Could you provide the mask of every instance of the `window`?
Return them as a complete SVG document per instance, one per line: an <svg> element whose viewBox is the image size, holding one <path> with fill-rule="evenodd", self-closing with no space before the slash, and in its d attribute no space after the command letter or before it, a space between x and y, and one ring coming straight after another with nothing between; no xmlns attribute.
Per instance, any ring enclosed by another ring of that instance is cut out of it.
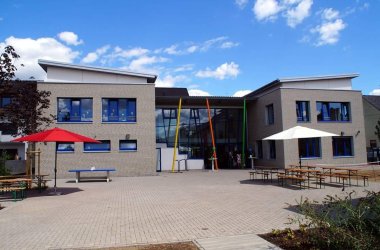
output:
<svg viewBox="0 0 380 250"><path fill-rule="evenodd" d="M57 143L57 152L74 152L74 143Z"/></svg>
<svg viewBox="0 0 380 250"><path fill-rule="evenodd" d="M321 157L320 140L320 138L304 138L298 140L299 153L299 157L302 158L316 158Z"/></svg>
<svg viewBox="0 0 380 250"><path fill-rule="evenodd" d="M337 121L346 122L350 121L350 106L348 102L317 102L317 120L320 121Z"/></svg>
<svg viewBox="0 0 380 250"><path fill-rule="evenodd" d="M1 97L0 100L1 98L0 103L0 107L2 108L8 106L10 104L11 104L12 101L10 97Z"/></svg>
<svg viewBox="0 0 380 250"><path fill-rule="evenodd" d="M58 98L58 122L92 122L93 118L93 102L92 98Z"/></svg>
<svg viewBox="0 0 380 250"><path fill-rule="evenodd" d="M111 150L110 140L98 140L102 143L84 143L84 152L110 152Z"/></svg>
<svg viewBox="0 0 380 250"><path fill-rule="evenodd" d="M119 143L119 150L122 151L137 151L137 140L120 140Z"/></svg>
<svg viewBox="0 0 380 250"><path fill-rule="evenodd" d="M309 106L309 102L307 101L296 101L296 107L297 121L300 122L309 122L310 120Z"/></svg>
<svg viewBox="0 0 380 250"><path fill-rule="evenodd" d="M260 140L258 140L257 143L257 155L258 159L262 159L263 157L262 141Z"/></svg>
<svg viewBox="0 0 380 250"><path fill-rule="evenodd" d="M349 156L353 156L353 149L352 145L353 141L352 142L352 137L333 137L332 141L333 151L333 156L336 157Z"/></svg>
<svg viewBox="0 0 380 250"><path fill-rule="evenodd" d="M276 147L275 142L274 140L270 140L268 141L269 145L269 159L276 159Z"/></svg>
<svg viewBox="0 0 380 250"><path fill-rule="evenodd" d="M136 99L134 98L103 98L102 101L102 121L105 122L136 122Z"/></svg>
<svg viewBox="0 0 380 250"><path fill-rule="evenodd" d="M273 104L271 104L266 106L266 119L267 117L266 121L267 125L275 124L274 123L274 109Z"/></svg>

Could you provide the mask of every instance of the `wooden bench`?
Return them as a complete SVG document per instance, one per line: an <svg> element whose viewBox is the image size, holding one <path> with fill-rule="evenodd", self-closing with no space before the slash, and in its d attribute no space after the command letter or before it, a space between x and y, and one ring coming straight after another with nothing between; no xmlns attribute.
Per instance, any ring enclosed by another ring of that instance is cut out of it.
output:
<svg viewBox="0 0 380 250"><path fill-rule="evenodd" d="M361 177L363 179L364 185L365 187L366 185L366 180L369 187L369 178L370 176L369 175L365 175L361 174L362 175L357 175L357 178Z"/></svg>
<svg viewBox="0 0 380 250"><path fill-rule="evenodd" d="M282 174L278 174L277 177L278 177L278 181L280 184L280 181L283 187L284 185L285 180L292 180L292 182L296 181L296 184L299 184L300 189L302 189L302 185L306 180L306 178L305 177L289 175Z"/></svg>
<svg viewBox="0 0 380 250"><path fill-rule="evenodd" d="M326 183L325 182L326 177L325 176L321 176L320 174L316 175L313 175L308 177L309 180L311 180L315 179L316 187L317 189L318 185L318 183L321 189L322 187L322 183Z"/></svg>
<svg viewBox="0 0 380 250"><path fill-rule="evenodd" d="M76 182L77 184L80 180L80 173L85 172L91 173L100 172L106 172L106 177L105 177L108 183L111 180L110 177L109 173L117 170L113 168L103 168L101 169L76 169L70 170L67 172L72 172L76 173Z"/></svg>
<svg viewBox="0 0 380 250"><path fill-rule="evenodd" d="M1 194L6 193L12 193L12 197L14 200L15 202L19 196L22 200L23 199L27 196L25 196L25 191L26 187L17 187L9 186L5 186L0 188L0 192Z"/></svg>

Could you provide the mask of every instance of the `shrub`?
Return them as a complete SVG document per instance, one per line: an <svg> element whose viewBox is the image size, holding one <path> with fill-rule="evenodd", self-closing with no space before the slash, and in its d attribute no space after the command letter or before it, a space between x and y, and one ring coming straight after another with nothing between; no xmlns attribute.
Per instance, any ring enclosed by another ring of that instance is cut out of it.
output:
<svg viewBox="0 0 380 250"><path fill-rule="evenodd" d="M6 152L7 151L3 151L1 155L0 156L0 176L3 176L10 175L10 171L5 167L5 163L9 158L9 157Z"/></svg>
<svg viewBox="0 0 380 250"><path fill-rule="evenodd" d="M304 216L302 217L291 219L291 223L298 223L300 229L314 246L321 249L380 249L380 192L371 192L367 191L366 197L358 199L353 199L352 196L355 192L353 191L343 198L336 196L327 196L322 203L307 200L302 200L298 203L300 211Z"/></svg>

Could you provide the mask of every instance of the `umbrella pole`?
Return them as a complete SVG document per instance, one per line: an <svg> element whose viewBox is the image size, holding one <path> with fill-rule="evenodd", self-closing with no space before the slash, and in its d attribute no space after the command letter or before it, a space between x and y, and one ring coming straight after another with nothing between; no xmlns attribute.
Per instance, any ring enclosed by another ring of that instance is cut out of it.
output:
<svg viewBox="0 0 380 250"><path fill-rule="evenodd" d="M57 193L56 190L56 183L57 167L57 145L58 145L56 141L55 146L55 161L54 176L54 181L55 179L54 186L54 190L55 194Z"/></svg>

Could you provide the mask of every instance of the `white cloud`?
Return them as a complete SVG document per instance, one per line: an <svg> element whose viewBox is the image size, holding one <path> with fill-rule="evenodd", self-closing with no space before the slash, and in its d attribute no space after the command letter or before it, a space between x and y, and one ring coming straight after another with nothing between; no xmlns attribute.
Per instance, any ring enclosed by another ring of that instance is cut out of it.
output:
<svg viewBox="0 0 380 250"><path fill-rule="evenodd" d="M189 90L188 91L189 95L192 96L210 96L210 93L207 92L202 90L196 89L191 89Z"/></svg>
<svg viewBox="0 0 380 250"><path fill-rule="evenodd" d="M282 10L279 4L276 0L256 0L256 1L252 10L254 12L256 19L260 21L267 20L272 20L276 18L278 13Z"/></svg>
<svg viewBox="0 0 380 250"><path fill-rule="evenodd" d="M323 19L327 21L337 19L339 16L339 11L337 11L331 8L328 8L323 10L321 15Z"/></svg>
<svg viewBox="0 0 380 250"><path fill-rule="evenodd" d="M258 21L272 21L276 19L281 12L282 16L286 18L287 25L293 28L303 22L305 18L306 18L310 15L310 11L313 4L313 0L256 0L252 10L255 16Z"/></svg>
<svg viewBox="0 0 380 250"><path fill-rule="evenodd" d="M161 79L160 77L156 80L155 85L157 87L173 87L178 82L184 81L186 78L185 76L181 75L176 76L168 75Z"/></svg>
<svg viewBox="0 0 380 250"><path fill-rule="evenodd" d="M162 63L168 61L168 59L163 57L149 56L145 56L145 55L131 61L129 65L129 66L123 68L127 68L127 69L132 71L139 72L150 73L157 74L157 69L151 67L147 67L145 66L150 66L157 63Z"/></svg>
<svg viewBox="0 0 380 250"><path fill-rule="evenodd" d="M20 56L20 58L15 65L19 65L21 64L25 65L24 67L18 66L18 69L16 73L16 77L23 79L28 79L32 76L36 79L45 79L46 74L38 64L38 59L43 59L71 63L78 57L80 53L78 51L74 51L69 47L66 46L55 39L54 38L46 37L36 39L26 38L17 38L13 36L6 38L4 42L0 43L0 47L4 47L10 45L14 47L16 51Z"/></svg>
<svg viewBox="0 0 380 250"><path fill-rule="evenodd" d="M235 97L241 97L246 95L252 92L252 90L238 90L240 91L236 91L233 95Z"/></svg>
<svg viewBox="0 0 380 250"><path fill-rule="evenodd" d="M380 89L376 89L372 90L369 94L370 95L380 95Z"/></svg>
<svg viewBox="0 0 380 250"><path fill-rule="evenodd" d="M144 48L138 47L133 48L131 49L127 49L125 50L117 46L116 48L115 46L113 57L120 57L125 58L138 57L142 56L148 53L149 51L149 50Z"/></svg>
<svg viewBox="0 0 380 250"><path fill-rule="evenodd" d="M72 45L76 46L83 43L83 40L79 40L78 37L78 35L72 32L68 31L65 31L58 34L58 38L62 41L63 41L68 45Z"/></svg>
<svg viewBox="0 0 380 250"><path fill-rule="evenodd" d="M345 29L347 25L340 17L340 12L331 8L327 8L320 12L321 18L322 20L320 25L318 25L310 30L311 34L318 34L317 42L314 44L317 46L330 45L334 44L338 42L340 37L340 32Z"/></svg>
<svg viewBox="0 0 380 250"><path fill-rule="evenodd" d="M83 63L91 63L95 62L98 58L98 56L95 52L91 52L87 54L82 60Z"/></svg>
<svg viewBox="0 0 380 250"><path fill-rule="evenodd" d="M301 0L296 7L287 9L285 16L287 19L287 25L293 28L297 26L298 24L302 23L304 19L310 15L310 10L313 3L313 0Z"/></svg>
<svg viewBox="0 0 380 250"><path fill-rule="evenodd" d="M178 45L177 47L177 45L173 45L169 47L165 49L164 48L164 52L170 55L178 55L182 53L181 51L177 50Z"/></svg>
<svg viewBox="0 0 380 250"><path fill-rule="evenodd" d="M196 74L197 77L204 78L213 78L221 80L231 77L235 77L240 73L239 66L239 65L233 62L229 63L225 63L221 65L214 70L212 70L208 68L205 70L198 71Z"/></svg>
<svg viewBox="0 0 380 250"><path fill-rule="evenodd" d="M340 32L346 28L346 24L344 23L342 19L336 19L338 20L326 22L322 24L317 26L310 31L313 33L318 33L319 36L318 41L315 46L329 45L337 43L339 41L340 33Z"/></svg>
<svg viewBox="0 0 380 250"><path fill-rule="evenodd" d="M92 63L96 61L100 56L104 54L108 51L110 47L109 45L106 45L98 49L94 52L91 52L86 55L82 60L83 63Z"/></svg>
<svg viewBox="0 0 380 250"><path fill-rule="evenodd" d="M245 8L246 4L247 6L248 0L235 0L235 4L240 8L242 9Z"/></svg>
<svg viewBox="0 0 380 250"><path fill-rule="evenodd" d="M191 54L197 52L205 52L211 49L212 48L217 48L226 49L234 47L239 46L239 43L237 42L230 41L228 37L224 36L220 36L220 37L213 38L202 42L197 43L193 42L183 42L178 44L174 44L166 48L162 48L156 49L153 52L156 54L164 53L170 55L184 55Z"/></svg>
<svg viewBox="0 0 380 250"><path fill-rule="evenodd" d="M193 45L189 47L185 50L189 53L193 53L197 51L199 47L195 45Z"/></svg>
<svg viewBox="0 0 380 250"><path fill-rule="evenodd" d="M191 64L185 64L187 65L183 65L178 67L174 69L174 72L178 72L189 71L193 70L193 65Z"/></svg>
<svg viewBox="0 0 380 250"><path fill-rule="evenodd" d="M239 46L239 43L235 43L230 41L226 42L225 42L220 45L220 48L225 49L231 48L234 47Z"/></svg>
<svg viewBox="0 0 380 250"><path fill-rule="evenodd" d="M200 51L204 51L203 52L208 50L216 44L217 44L228 39L228 37L222 36L220 37L215 38L205 41L200 47Z"/></svg>

